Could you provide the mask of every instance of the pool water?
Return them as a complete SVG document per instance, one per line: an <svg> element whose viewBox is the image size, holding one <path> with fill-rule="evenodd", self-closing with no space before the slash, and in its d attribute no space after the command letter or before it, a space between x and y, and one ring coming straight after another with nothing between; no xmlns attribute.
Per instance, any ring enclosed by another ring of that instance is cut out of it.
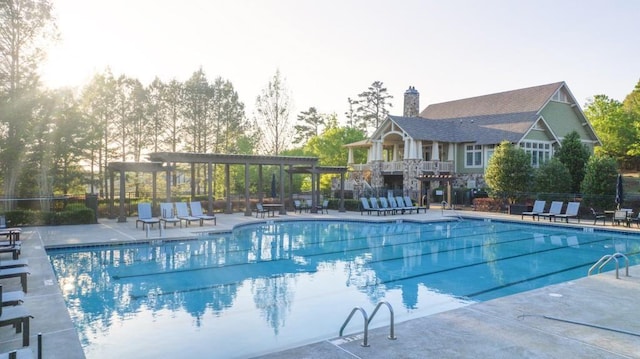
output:
<svg viewBox="0 0 640 359"><path fill-rule="evenodd" d="M626 253L633 265L639 263L640 237L605 231L586 232L581 229L491 221L466 220L423 224L406 222L378 223L335 221L307 221L269 222L239 227L231 233L209 236L196 240L47 250L87 358L148 358L171 357L200 358L245 358L336 337L341 325L354 307L359 306L370 314L379 301L391 303L398 322L586 276L589 267L605 254ZM370 327L389 325L389 315L382 307ZM355 317L345 329L346 334L363 331L362 318Z"/></svg>

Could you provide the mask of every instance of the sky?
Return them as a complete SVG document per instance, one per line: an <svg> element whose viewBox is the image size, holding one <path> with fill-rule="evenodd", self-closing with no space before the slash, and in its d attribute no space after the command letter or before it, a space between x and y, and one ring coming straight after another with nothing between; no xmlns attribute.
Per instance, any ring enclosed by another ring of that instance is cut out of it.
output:
<svg viewBox="0 0 640 359"><path fill-rule="evenodd" d="M336 113L344 123L349 98L354 99L375 81L381 81L392 96L390 114L402 115L403 93L412 85L420 92L420 108L436 103L563 81L583 108L588 99L600 93L622 102L640 80L640 42L637 38L639 30L640 0L447 0L228 0L52 0L60 39L48 49L48 59L42 67L42 79L48 88L71 87L80 89L97 73L110 69L116 77L122 74L138 79L146 86L154 79L185 81L201 67L211 82L218 77L232 82L251 119L256 98L279 70L291 95L293 116L312 107L323 113Z"/></svg>

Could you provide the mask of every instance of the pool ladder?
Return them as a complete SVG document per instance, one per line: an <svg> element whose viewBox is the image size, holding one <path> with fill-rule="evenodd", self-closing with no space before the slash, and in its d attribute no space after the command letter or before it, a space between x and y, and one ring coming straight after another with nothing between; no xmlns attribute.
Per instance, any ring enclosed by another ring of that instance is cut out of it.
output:
<svg viewBox="0 0 640 359"><path fill-rule="evenodd" d="M626 273L625 273L628 278L629 274L629 261L627 256L618 252L611 255L605 255L596 262L588 271L588 276L591 275L593 270L597 267L598 269L598 273L600 273L601 269L608 264L611 260L615 260L616 278L619 279L619 263L618 258L624 258L625 262Z"/></svg>
<svg viewBox="0 0 640 359"><path fill-rule="evenodd" d="M385 301L380 301L376 306L370 317L369 318L365 310L361 307L354 307L349 315L340 329L339 336L342 337L345 328L352 318L356 312L362 313L364 320L364 337L361 346L365 347L369 347L368 340L368 329L369 325L382 305L386 305L389 310L390 314L390 333L388 337L389 340L394 340L398 338L394 334L394 312L391 304Z"/></svg>

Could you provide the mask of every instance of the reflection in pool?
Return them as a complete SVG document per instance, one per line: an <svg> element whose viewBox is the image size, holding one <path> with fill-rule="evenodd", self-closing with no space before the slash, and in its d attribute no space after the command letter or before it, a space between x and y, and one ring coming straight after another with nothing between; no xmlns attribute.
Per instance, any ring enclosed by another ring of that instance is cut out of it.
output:
<svg viewBox="0 0 640 359"><path fill-rule="evenodd" d="M393 306L397 322L419 317L481 301L585 276L588 268L603 255L621 249L638 252L638 238L607 233L588 233L571 229L469 220L470 221L421 224L405 222L380 224L362 222L318 221L271 222L240 227L233 232L189 241L167 241L163 243L58 249L47 251L88 358L141 357L168 357L209 358L248 357L334 337L351 310L358 305L370 312L379 301L387 301ZM388 325L389 316L381 310L371 327ZM352 320L345 333L361 332L362 320Z"/></svg>

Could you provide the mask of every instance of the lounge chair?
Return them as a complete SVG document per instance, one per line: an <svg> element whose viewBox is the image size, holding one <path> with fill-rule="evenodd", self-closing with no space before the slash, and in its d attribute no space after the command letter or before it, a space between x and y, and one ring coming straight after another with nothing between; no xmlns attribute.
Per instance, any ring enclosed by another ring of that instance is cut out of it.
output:
<svg viewBox="0 0 640 359"><path fill-rule="evenodd" d="M21 253L21 245L19 244L16 244L12 245L0 246L0 253L12 253L12 259L14 260L18 260L19 256Z"/></svg>
<svg viewBox="0 0 640 359"><path fill-rule="evenodd" d="M265 217L265 213L268 213L269 211L263 207L261 203L256 203L256 210L255 208L256 214L256 218L258 218L258 214L260 214L263 219Z"/></svg>
<svg viewBox="0 0 640 359"><path fill-rule="evenodd" d="M326 200L323 200L322 206L317 209L319 209L321 214L324 213L328 214L328 207L329 201L325 199Z"/></svg>
<svg viewBox="0 0 640 359"><path fill-rule="evenodd" d="M43 359L42 340L42 333L38 333L37 338L37 350L35 356L33 351L29 348L24 348L8 351L10 352L0 353L0 358L17 359Z"/></svg>
<svg viewBox="0 0 640 359"><path fill-rule="evenodd" d="M200 219L190 214L186 202L176 202L175 205L177 216L177 218L181 220L181 221L185 221L185 227L189 227L187 226L192 222L197 222L201 224L199 225L203 225Z"/></svg>
<svg viewBox="0 0 640 359"><path fill-rule="evenodd" d="M0 215L0 236L6 236L9 241L12 242L17 243L20 239L20 237L21 229L17 227L13 227L9 228L7 225L6 217L4 215Z"/></svg>
<svg viewBox="0 0 640 359"><path fill-rule="evenodd" d="M554 221L558 219L558 218L563 219L564 219L567 224L570 217L571 218L577 218L579 223L579 212L580 202L569 202L565 211L565 213L562 213L554 216Z"/></svg>
<svg viewBox="0 0 640 359"><path fill-rule="evenodd" d="M361 214L366 211L369 215L370 214L373 212L377 212L378 214L383 211L381 208L376 208L372 207L369 203L369 200L365 197L360 197L362 206L361 213Z"/></svg>
<svg viewBox="0 0 640 359"><path fill-rule="evenodd" d="M25 294L21 291L15 291L9 292L3 291L2 285L0 285L0 290L1 306L13 306L21 304L24 300Z"/></svg>
<svg viewBox="0 0 640 359"><path fill-rule="evenodd" d="M178 222L182 228L182 221L177 217L173 207L174 207L173 203L160 203L161 212L160 223L164 222L164 228L166 229L167 223L173 223L174 227Z"/></svg>
<svg viewBox="0 0 640 359"><path fill-rule="evenodd" d="M19 277L21 282L22 290L25 293L27 293L27 275L30 274L28 267L14 267L12 268L0 269L0 279L12 278Z"/></svg>
<svg viewBox="0 0 640 359"><path fill-rule="evenodd" d="M13 259L11 260L0 260L0 269L3 269L17 267L21 267L28 266L28 260L24 259Z"/></svg>
<svg viewBox="0 0 640 359"><path fill-rule="evenodd" d="M30 325L29 320L34 317L30 315L25 306L20 305L16 306L4 307L0 306L0 326L8 326L10 325L14 327L17 333L22 333L22 346L29 346L29 337Z"/></svg>
<svg viewBox="0 0 640 359"><path fill-rule="evenodd" d="M532 211L526 211L522 212L521 217L521 219L523 219L525 215L532 216L532 220L533 219L541 213L543 213L546 206L546 201L542 200L536 200L532 209Z"/></svg>
<svg viewBox="0 0 640 359"><path fill-rule="evenodd" d="M538 219L541 217L548 217L549 221L557 215L561 214L563 203L562 201L552 201L550 208L548 212L543 212L538 214Z"/></svg>
<svg viewBox="0 0 640 359"><path fill-rule="evenodd" d="M193 202L190 202L191 215L200 219L200 226L204 225L203 224L203 221L208 220L213 220L215 226L217 221L215 215L212 215L204 214L202 209L201 202L197 201Z"/></svg>
<svg viewBox="0 0 640 359"><path fill-rule="evenodd" d="M145 230L145 226L152 226L156 223L160 223L160 219L152 216L152 211L150 203L138 203L138 217L136 221L136 228L138 228L138 223L142 223L142 230Z"/></svg>
<svg viewBox="0 0 640 359"><path fill-rule="evenodd" d="M370 215L372 211L372 209L366 197L362 197L360 198L361 202L361 216L365 211Z"/></svg>
<svg viewBox="0 0 640 359"><path fill-rule="evenodd" d="M606 225L606 216L604 213L598 212L593 208L590 208L591 211L594 218L594 225L596 225L597 221L600 219L602 219L603 223L603 225Z"/></svg>
<svg viewBox="0 0 640 359"><path fill-rule="evenodd" d="M387 214L387 210L380 207L378 204L376 197L371 197L370 199L372 212L373 211L376 211L379 216L381 212L382 213L385 215Z"/></svg>
<svg viewBox="0 0 640 359"><path fill-rule="evenodd" d="M619 225L623 222L625 226L629 227L630 225L630 218L628 215L629 212L626 210L617 210L614 212L614 216L612 222Z"/></svg>
<svg viewBox="0 0 640 359"><path fill-rule="evenodd" d="M388 201L387 203L387 199L385 197L381 197L379 198L380 204L380 208L381 208L388 212L392 214L396 214L397 210L397 209L390 207Z"/></svg>
<svg viewBox="0 0 640 359"><path fill-rule="evenodd" d="M295 200L293 201L294 205L294 212L297 211L301 214L303 211L306 212L309 210L309 206L305 205L307 204L302 204L300 200Z"/></svg>
<svg viewBox="0 0 640 359"><path fill-rule="evenodd" d="M638 227L640 227L640 214L639 212L637 216L630 216L629 218L629 222L635 222Z"/></svg>
<svg viewBox="0 0 640 359"><path fill-rule="evenodd" d="M404 199L400 196L396 196L393 202L391 199L393 197L389 197L391 203L395 202L397 205L398 211L399 209L403 215L407 210L410 214L415 208L412 206L407 206L404 201Z"/></svg>
<svg viewBox="0 0 640 359"><path fill-rule="evenodd" d="M415 209L418 214L419 214L420 209L423 209L426 214L426 206L420 206L416 205L414 206L412 201L409 196L404 196L403 198L405 207L409 207Z"/></svg>

